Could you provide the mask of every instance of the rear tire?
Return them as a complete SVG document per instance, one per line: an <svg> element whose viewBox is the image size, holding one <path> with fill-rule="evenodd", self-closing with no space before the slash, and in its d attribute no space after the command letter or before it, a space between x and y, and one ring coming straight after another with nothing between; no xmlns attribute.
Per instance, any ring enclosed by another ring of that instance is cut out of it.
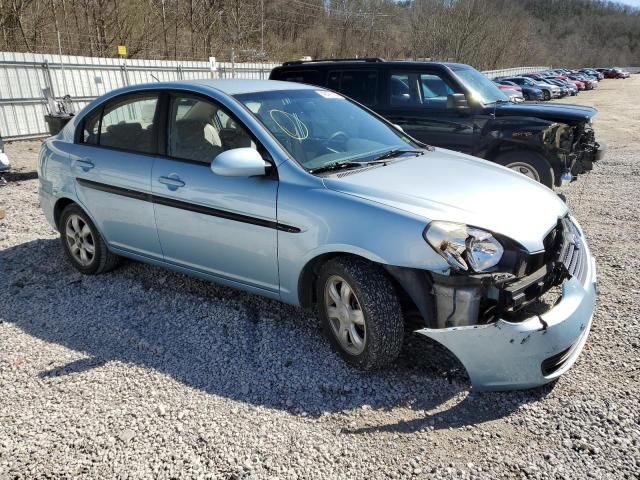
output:
<svg viewBox="0 0 640 480"><path fill-rule="evenodd" d="M362 370L372 370L383 367L393 362L398 356L402 347L404 332L404 324L400 305L394 287L380 266L359 258L346 256L332 259L321 268L316 286L316 294L319 314L323 329L335 350L350 364Z"/></svg>
<svg viewBox="0 0 640 480"><path fill-rule="evenodd" d="M76 204L70 204L63 211L60 218L59 227L62 245L66 255L76 269L84 274L91 275L108 272L118 265L120 257L109 251L102 237L88 215Z"/></svg>
<svg viewBox="0 0 640 480"><path fill-rule="evenodd" d="M524 150L515 150L500 155L493 160L499 164L525 175L552 189L554 184L554 173L548 161L541 155L535 152Z"/></svg>

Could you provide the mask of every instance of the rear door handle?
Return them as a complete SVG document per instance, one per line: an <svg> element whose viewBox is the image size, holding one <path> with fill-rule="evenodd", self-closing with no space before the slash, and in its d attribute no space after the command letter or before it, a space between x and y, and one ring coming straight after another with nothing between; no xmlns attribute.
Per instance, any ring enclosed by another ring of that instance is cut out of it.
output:
<svg viewBox="0 0 640 480"><path fill-rule="evenodd" d="M95 166L91 160L87 158L83 158L85 159L80 159L76 160L76 165L80 167L85 172L89 170L94 168Z"/></svg>
<svg viewBox="0 0 640 480"><path fill-rule="evenodd" d="M176 188L183 187L185 186L185 182L176 177L165 176L161 176L158 180L160 184L161 183L167 185L167 186Z"/></svg>

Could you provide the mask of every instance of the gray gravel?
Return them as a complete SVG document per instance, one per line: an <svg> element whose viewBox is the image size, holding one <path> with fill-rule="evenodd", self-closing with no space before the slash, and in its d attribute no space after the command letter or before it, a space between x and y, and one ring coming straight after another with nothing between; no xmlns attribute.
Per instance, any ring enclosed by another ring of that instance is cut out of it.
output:
<svg viewBox="0 0 640 480"><path fill-rule="evenodd" d="M0 189L0 208L6 209L6 218L0 221L0 479L9 478L347 478L640 478L639 387L640 243L640 161L636 150L620 148L565 192L584 228L599 265L601 294L592 334L577 365L554 385L526 392L470 394L468 381L458 362L426 339L409 336L403 357L388 371L365 375L347 368L320 335L318 322L311 314L282 304L130 261L110 274L91 278L78 275L63 258L56 233L46 223L38 207L37 180L13 181ZM6 148L14 165L34 166L37 143L20 143Z"/></svg>

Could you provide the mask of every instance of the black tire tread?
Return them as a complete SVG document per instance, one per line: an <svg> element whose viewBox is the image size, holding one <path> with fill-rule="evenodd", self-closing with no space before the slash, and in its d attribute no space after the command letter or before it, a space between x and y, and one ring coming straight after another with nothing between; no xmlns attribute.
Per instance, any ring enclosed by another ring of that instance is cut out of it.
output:
<svg viewBox="0 0 640 480"><path fill-rule="evenodd" d="M381 266L363 259L352 256L340 256L329 261L320 270L317 286L318 309L324 330L336 350L351 364L365 371L379 369L392 363L398 356L402 348L404 333L404 323L400 304L393 285L386 275ZM335 338L324 311L324 286L327 279L333 274L337 274L346 279L354 290L361 307L364 311L367 325L367 342L364 352L356 357L342 350L338 342Z"/></svg>

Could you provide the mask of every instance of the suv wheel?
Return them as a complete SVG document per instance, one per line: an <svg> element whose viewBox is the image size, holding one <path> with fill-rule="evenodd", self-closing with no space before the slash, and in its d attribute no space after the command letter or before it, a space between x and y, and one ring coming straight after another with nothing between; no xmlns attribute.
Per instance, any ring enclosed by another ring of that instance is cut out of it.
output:
<svg viewBox="0 0 640 480"><path fill-rule="evenodd" d="M394 361L401 350L404 332L404 327L401 309L394 287L379 266L362 259L347 257L339 257L328 262L323 266L319 274L316 292L320 317L325 333L329 338L333 346L347 362L363 370L370 370L382 367Z"/></svg>
<svg viewBox="0 0 640 480"><path fill-rule="evenodd" d="M534 152L523 150L518 150L505 153L497 157L494 161L499 164L518 172L550 188L553 188L554 182L554 176L553 171L547 160L540 155Z"/></svg>
<svg viewBox="0 0 640 480"><path fill-rule="evenodd" d="M551 99L551 95L549 90L543 90L543 100L545 101L549 101Z"/></svg>
<svg viewBox="0 0 640 480"><path fill-rule="evenodd" d="M110 252L94 224L85 212L77 204L71 204L62 211L59 227L63 248L74 267L82 273L87 274L97 274L109 271L117 266L119 260L118 256Z"/></svg>

